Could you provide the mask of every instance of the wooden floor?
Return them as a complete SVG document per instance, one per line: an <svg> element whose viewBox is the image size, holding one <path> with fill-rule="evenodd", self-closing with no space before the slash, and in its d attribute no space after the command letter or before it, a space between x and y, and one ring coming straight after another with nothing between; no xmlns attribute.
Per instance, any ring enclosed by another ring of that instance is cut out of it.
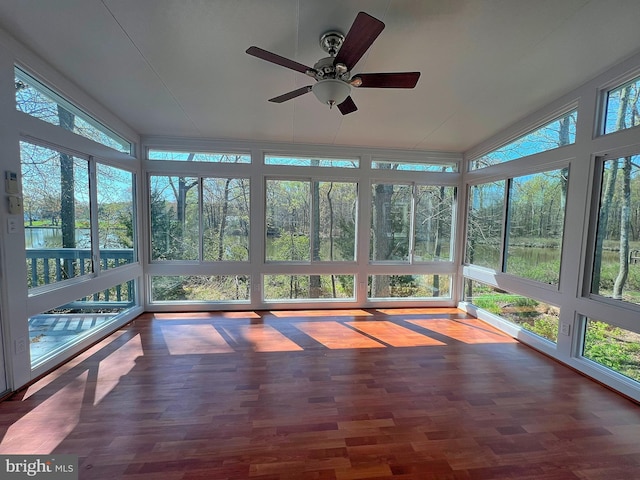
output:
<svg viewBox="0 0 640 480"><path fill-rule="evenodd" d="M557 480L572 479L607 480L640 478L640 407L454 309L407 309L294 312L269 312L177 314L145 314L86 353L0 405L1 453L79 454L80 479L402 479L513 479Z"/></svg>

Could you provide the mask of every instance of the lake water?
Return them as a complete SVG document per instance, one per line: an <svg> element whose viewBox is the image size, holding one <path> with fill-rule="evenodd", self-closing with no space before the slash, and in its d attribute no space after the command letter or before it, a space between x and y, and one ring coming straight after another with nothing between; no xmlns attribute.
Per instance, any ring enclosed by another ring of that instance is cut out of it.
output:
<svg viewBox="0 0 640 480"><path fill-rule="evenodd" d="M36 227L38 228L25 227L25 236L26 248L32 248L36 249L43 248L62 248L62 237L61 228L51 227ZM86 228L76 228L75 237L77 248L90 248L90 229Z"/></svg>

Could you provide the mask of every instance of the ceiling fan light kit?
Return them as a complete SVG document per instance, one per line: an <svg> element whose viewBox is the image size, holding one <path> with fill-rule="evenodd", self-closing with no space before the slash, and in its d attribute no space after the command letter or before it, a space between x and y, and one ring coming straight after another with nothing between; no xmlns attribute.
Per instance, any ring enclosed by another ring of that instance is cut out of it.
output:
<svg viewBox="0 0 640 480"><path fill-rule="evenodd" d="M351 88L349 84L337 79L322 79L312 86L312 90L316 97L321 103L328 104L330 108L345 101L350 94Z"/></svg>
<svg viewBox="0 0 640 480"><path fill-rule="evenodd" d="M385 27L384 23L364 12L360 11L346 36L334 31L324 33L320 38L320 45L330 56L319 60L312 68L255 46L250 47L246 53L269 62L297 71L315 79L317 83L303 87L268 100L274 103L282 103L312 91L319 101L332 107L336 104L343 115L356 111L357 107L350 96L351 87L362 88L395 88L410 89L415 87L421 72L377 73L360 74L351 77L350 71L365 53Z"/></svg>

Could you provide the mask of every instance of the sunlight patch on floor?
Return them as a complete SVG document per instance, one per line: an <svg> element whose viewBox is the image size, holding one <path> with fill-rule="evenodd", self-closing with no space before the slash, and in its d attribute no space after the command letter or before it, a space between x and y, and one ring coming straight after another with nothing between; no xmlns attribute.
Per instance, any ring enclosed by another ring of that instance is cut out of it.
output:
<svg viewBox="0 0 640 480"><path fill-rule="evenodd" d="M321 321L317 322L306 322L294 323L295 327L330 349L369 348L384 348L384 345L340 323L331 321Z"/></svg>
<svg viewBox="0 0 640 480"><path fill-rule="evenodd" d="M23 416L9 427L0 444L0 454L50 454L75 429L79 422L88 379L88 370L87 369L72 381Z"/></svg>
<svg viewBox="0 0 640 480"><path fill-rule="evenodd" d="M161 330L168 349L171 355L201 354L230 353L234 351L216 329L213 325L206 324L202 325L162 325Z"/></svg>
<svg viewBox="0 0 640 480"><path fill-rule="evenodd" d="M270 311L269 313L275 317L284 318L288 318L297 317L301 318L308 317L323 317L327 318L334 317L343 317L347 316L351 317L364 316L371 316L374 314L361 309L339 309L337 310L302 310L280 311Z"/></svg>
<svg viewBox="0 0 640 480"><path fill-rule="evenodd" d="M117 385L122 377L129 373L135 367L137 358L144 355L141 338L139 334L137 334L99 363L94 398L94 405L99 404Z"/></svg>
<svg viewBox="0 0 640 480"><path fill-rule="evenodd" d="M239 325L231 328L223 327L222 330L231 338L239 344L250 344L255 352L269 352L300 351L304 349L274 328L268 325Z"/></svg>
<svg viewBox="0 0 640 480"><path fill-rule="evenodd" d="M345 322L350 326L389 345L396 347L408 347L421 346L444 345L444 343L391 322L387 321L360 321L358 322Z"/></svg>
<svg viewBox="0 0 640 480"><path fill-rule="evenodd" d="M410 323L467 344L498 343L515 343L518 341L495 329L484 322L474 319L455 320L447 319L427 319L423 320L404 320Z"/></svg>

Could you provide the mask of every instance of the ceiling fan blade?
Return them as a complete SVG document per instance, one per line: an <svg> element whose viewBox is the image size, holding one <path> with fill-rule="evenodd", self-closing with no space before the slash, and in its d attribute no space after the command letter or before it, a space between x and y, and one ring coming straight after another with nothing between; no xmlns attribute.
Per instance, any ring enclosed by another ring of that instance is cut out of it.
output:
<svg viewBox="0 0 640 480"><path fill-rule="evenodd" d="M345 64L350 69L356 64L375 40L385 27L384 23L364 12L360 12L354 21L335 59L334 64L341 63Z"/></svg>
<svg viewBox="0 0 640 480"><path fill-rule="evenodd" d="M343 102L337 105L338 108L343 115L346 115L353 112L357 111L358 109L350 95Z"/></svg>
<svg viewBox="0 0 640 480"><path fill-rule="evenodd" d="M276 97L272 98L267 101L277 103L282 103L307 93L312 90L312 86L306 86L295 90Z"/></svg>
<svg viewBox="0 0 640 480"><path fill-rule="evenodd" d="M420 76L420 72L402 72L400 73L368 73L355 75L352 79L351 84L359 88L403 88L410 89L415 87ZM359 85L357 81L358 77L361 82Z"/></svg>
<svg viewBox="0 0 640 480"><path fill-rule="evenodd" d="M246 53L269 62L274 63L287 68L303 73L305 73L310 70L313 71L313 69L304 65L271 52L268 51L255 46L251 46L246 51Z"/></svg>

